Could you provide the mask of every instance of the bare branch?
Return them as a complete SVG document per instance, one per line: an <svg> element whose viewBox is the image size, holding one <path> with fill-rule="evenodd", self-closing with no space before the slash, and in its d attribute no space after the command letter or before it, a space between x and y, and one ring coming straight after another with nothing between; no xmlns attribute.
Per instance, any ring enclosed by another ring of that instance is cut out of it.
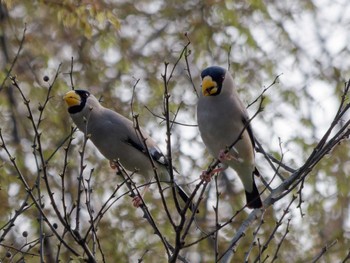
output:
<svg viewBox="0 0 350 263"><path fill-rule="evenodd" d="M25 190L29 195L36 207L43 217L45 222L47 223L51 230L55 235L64 245L67 249L71 251L74 255L78 256L80 254L77 252L62 239L60 239L60 236L53 225L51 224L42 208L39 203L37 199L33 193L33 188L30 187L27 181L18 166L16 160L16 158L12 156L9 150L6 145L2 134L1 129L0 130L0 134L1 146L5 151L10 160L10 161L15 169L16 173L18 177L25 189Z"/></svg>
<svg viewBox="0 0 350 263"><path fill-rule="evenodd" d="M174 249L167 241L158 228L149 211L144 201L142 199L142 203L140 207L143 212L143 217L146 219L153 229L155 234L159 237L163 244L167 254L170 258L170 254L169 250L173 250ZM141 199L142 197L135 186L135 184L132 188L133 181L132 181L130 176L123 167L120 163L119 161L116 161L118 171L118 175L122 177L127 183L126 184L131 194L131 198L132 197L139 195Z"/></svg>
<svg viewBox="0 0 350 263"><path fill-rule="evenodd" d="M74 59L75 58L71 57L71 66L69 74L70 77L71 87L73 91L75 89L74 84L73 77L73 73Z"/></svg>
<svg viewBox="0 0 350 263"><path fill-rule="evenodd" d="M279 77L284 73L280 73L282 74L277 75L274 80L268 87L264 88L260 95L253 101L252 102L248 104L247 108L248 108L254 104L259 100L263 98L263 96L265 93L267 91L273 86L277 83L278 83L278 81Z"/></svg>
<svg viewBox="0 0 350 263"><path fill-rule="evenodd" d="M178 122L174 120L170 120L168 121L172 124L174 124L187 127L198 127L198 125L196 124L189 124ZM163 121L161 122L166 121L166 118L157 114L153 112L146 106L145 105L146 110L148 110L153 116L162 120Z"/></svg>
<svg viewBox="0 0 350 263"><path fill-rule="evenodd" d="M350 251L349 251L345 258L342 260L342 263L346 263L350 258Z"/></svg>
<svg viewBox="0 0 350 263"><path fill-rule="evenodd" d="M164 74L162 74L163 81L164 83L164 89L163 108L164 116L166 120L166 132L167 140L166 138L167 150L167 159L169 163L168 171L170 176L171 183L173 184L172 191L172 193L177 211L180 213L180 208L178 200L177 201L175 186L173 183L174 181L173 165L172 160L171 139L171 124L170 126L169 100L170 96L169 91L169 87L168 87L170 79L172 76L170 75L168 79L167 76L167 71L168 65L166 62L165 65ZM174 72L177 62L171 72L171 74Z"/></svg>
<svg viewBox="0 0 350 263"><path fill-rule="evenodd" d="M278 253L282 245L282 244L286 237L289 232L289 228L290 222L291 219L288 219L285 232L281 239L281 241L279 242L273 258L271 262L273 262L278 259Z"/></svg>
<svg viewBox="0 0 350 263"><path fill-rule="evenodd" d="M0 86L0 91L2 90L7 79L10 78L11 73L16 63L23 48L23 47L25 40L25 36L27 28L26 29L26 24L25 22L24 27L22 37L20 41L18 49L14 59L13 60L11 64L10 68L7 73L5 78Z"/></svg>
<svg viewBox="0 0 350 263"><path fill-rule="evenodd" d="M192 86L193 91L196 95L197 98L199 98L199 96L194 83L191 72L189 63L188 58L191 54L191 50L189 49L188 48L191 43L190 39L189 38L187 33L185 33L185 35L188 41L188 44L186 45L184 51L185 49L184 57L186 65L186 70L188 74L189 79Z"/></svg>
<svg viewBox="0 0 350 263"><path fill-rule="evenodd" d="M316 255L311 261L311 263L315 263L319 261L318 260L322 258L332 247L338 243L338 241L337 240L333 240L330 244L326 244L319 253L319 254Z"/></svg>

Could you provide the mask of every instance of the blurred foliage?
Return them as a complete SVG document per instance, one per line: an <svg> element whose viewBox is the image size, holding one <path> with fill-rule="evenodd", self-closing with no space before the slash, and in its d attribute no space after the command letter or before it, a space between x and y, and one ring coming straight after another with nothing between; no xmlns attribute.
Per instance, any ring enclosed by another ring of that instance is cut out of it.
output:
<svg viewBox="0 0 350 263"><path fill-rule="evenodd" d="M69 134L72 124L61 96L72 87L87 89L102 99L104 105L131 118L130 108L134 89L133 108L140 116L140 121L165 150L165 124L151 113L161 115L164 86L162 76L167 61L172 69L188 41L188 69L184 57L180 60L169 83L171 108L174 113L182 103L177 120L189 124L195 124L196 95L192 86L198 87L200 70L214 64L229 67L234 76L243 101L249 104L280 74L279 83L272 86L265 94L264 110L253 122L255 134L266 150L297 169L301 165L326 130L335 114L345 82L349 76L349 32L341 31L341 27L349 28L349 4L345 1L264 1L258 0L236 1L195 0L189 1L139 0L108 1L40 0L31 1L3 0L0 5L0 127L8 148L15 157L19 168L32 188L40 179L35 151L33 130L20 94L7 78L10 68L12 75L16 75L22 90L28 98L36 121L46 97L50 84L54 82L51 98L43 113L43 121L39 126L45 159L54 154L48 163L49 179L56 202L64 195L71 210L77 195L77 180L80 170L80 151L83 143L82 135L77 132L68 153L68 161L63 190L61 184L65 153L62 143ZM264 254L272 260L275 251L279 249L277 262L303 262L311 260L328 244L337 241L322 258L324 262L337 262L346 257L350 248L349 177L349 145L344 142L318 165L304 183L302 204L300 210L296 200ZM130 198L118 192L118 199L105 214L98 226L99 240L106 262L135 262L142 257L145 262L166 262L166 257L161 242L143 218L139 210L132 207ZM175 125L173 133L174 162L181 175L178 180L189 184L189 190L210 160L198 135L197 128ZM21 214L0 245L0 262L16 262L23 256L26 262L38 262L38 250L30 249L30 242L39 239L38 213L29 199L28 208ZM83 175L88 178L90 169L94 169L91 179L91 203L96 213L121 181L92 144L88 143L84 162L88 165ZM0 225L3 233L7 223L16 213L27 194L5 152L0 150ZM289 195L265 212L264 222L257 222L249 231L236 249L234 262L243 262L255 235L257 244L250 252L249 262L259 256L259 249L268 239L291 199ZM232 172L228 172L219 182L220 196L220 222L225 222L243 206L244 196L240 183ZM215 227L215 188L213 184L208 190L197 220L198 226L207 232ZM153 216L169 240L173 241L173 230L166 219L156 187L145 195ZM214 262L214 242L211 237L183 251L190 262ZM218 252L222 253L246 216L245 212L237 215L231 224L220 231ZM47 262L55 258L59 242L50 234L50 230L45 226ZM274 176L265 160L257 154L258 166L268 181ZM46 192L42 192L44 208L52 222L58 223ZM61 245L59 259L63 262L80 260ZM190 242L197 240L203 233L193 226ZM23 34L25 38L21 52L17 55ZM89 224L87 216L82 223L83 230ZM67 235L67 243L78 249ZM279 248L283 236L288 229L288 235ZM23 231L28 231L28 237L23 237ZM69 74L73 65L72 82ZM248 110L254 112L255 104ZM261 224L258 233L253 232ZM287 230L287 219L291 220ZM57 70L58 78L54 81Z"/></svg>

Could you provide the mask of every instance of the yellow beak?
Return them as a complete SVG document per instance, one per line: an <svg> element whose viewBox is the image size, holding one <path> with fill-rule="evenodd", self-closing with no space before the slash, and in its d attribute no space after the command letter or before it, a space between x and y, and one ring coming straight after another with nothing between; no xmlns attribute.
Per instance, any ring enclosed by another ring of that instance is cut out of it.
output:
<svg viewBox="0 0 350 263"><path fill-rule="evenodd" d="M73 90L68 92L64 95L64 97L63 98L69 107L73 106L80 105L81 101L81 99L79 95Z"/></svg>
<svg viewBox="0 0 350 263"><path fill-rule="evenodd" d="M205 76L202 81L202 92L204 96L209 96L214 94L218 91L218 87L216 82L212 80L213 79L209 76Z"/></svg>

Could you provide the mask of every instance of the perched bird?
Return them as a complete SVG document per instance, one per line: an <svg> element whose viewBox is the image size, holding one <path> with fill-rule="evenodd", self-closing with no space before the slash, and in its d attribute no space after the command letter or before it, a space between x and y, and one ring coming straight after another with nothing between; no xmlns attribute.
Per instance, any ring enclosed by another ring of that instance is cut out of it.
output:
<svg viewBox="0 0 350 263"><path fill-rule="evenodd" d="M226 69L216 66L211 66L202 71L201 76L202 81L201 86L201 92L197 107L197 117L199 129L202 139L210 154L219 159L222 166L220 170L223 170L229 167L233 168L237 173L243 183L246 195L247 205L250 208L261 208L262 204L259 193L254 180L254 175L260 175L255 165L255 157L254 150L255 144L252 129L248 121L248 114L242 102L239 98L231 75ZM224 153L226 149L235 142L236 142L227 154ZM244 131L240 138L240 132Z"/></svg>
<svg viewBox="0 0 350 263"><path fill-rule="evenodd" d="M110 162L112 167L114 161L119 160L125 169L131 171L135 171L149 181L154 177L155 173L149 155L152 158L160 181L171 184L171 180L168 169L168 161L154 141L145 131L141 130L142 135L135 129L132 121L114 111L103 107L97 99L86 90L73 90L68 92L64 95L64 99L68 106L68 111L75 124L85 135L89 135L89 138L97 148ZM174 183L175 188L181 199L186 203L189 197L180 186ZM143 202L137 196L134 200L134 206L138 207ZM191 210L194 204L190 204Z"/></svg>

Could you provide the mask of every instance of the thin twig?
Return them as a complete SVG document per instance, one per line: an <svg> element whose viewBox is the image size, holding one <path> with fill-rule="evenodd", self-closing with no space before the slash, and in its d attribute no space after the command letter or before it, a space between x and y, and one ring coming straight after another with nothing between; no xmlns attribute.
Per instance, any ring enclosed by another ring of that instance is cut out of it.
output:
<svg viewBox="0 0 350 263"><path fill-rule="evenodd" d="M169 258L170 257L170 253L168 249L173 250L173 248L166 240L158 228L149 211L147 206L143 200L141 205L140 208L143 212L143 216L148 222L154 230L154 234L158 235L163 244L167 254ZM139 195L142 198L136 187L132 187L131 184L134 184L130 176L123 167L121 163L118 161L116 162L117 166L118 172L117 174L122 177L125 181L130 183L126 184L130 192L131 196L132 197ZM135 194L135 190L137 191Z"/></svg>
<svg viewBox="0 0 350 263"><path fill-rule="evenodd" d="M263 96L265 93L267 91L274 85L277 83L279 78L283 73L282 73L278 75L277 75L273 81L268 87L264 88L262 92L260 94L255 100L248 104L247 108L248 108L254 104L259 100L263 98Z"/></svg>
<svg viewBox="0 0 350 263"><path fill-rule="evenodd" d="M292 173L296 172L296 169L290 167L284 163L280 160L277 159L273 156L265 151L263 147L257 138L255 138L256 147L256 151L263 154L266 160L268 160L268 161L270 165L273 169L275 171L277 171L277 168L271 163L276 163L278 166L282 168L288 172ZM283 182L284 180L284 179L278 172L277 174Z"/></svg>
<svg viewBox="0 0 350 263"><path fill-rule="evenodd" d="M345 258L342 260L342 263L346 263L350 258L350 251L349 251Z"/></svg>
<svg viewBox="0 0 350 263"><path fill-rule="evenodd" d="M28 204L28 202L30 195L31 194L27 193L26 196L23 201L19 208L15 209L14 208L15 213L12 218L8 221L7 221L5 225L0 227L0 231L1 229L2 231L0 238L0 245L2 242L8 233L9 233L13 226L15 226L15 222L22 213L27 210L34 205L33 204Z"/></svg>
<svg viewBox="0 0 350 263"><path fill-rule="evenodd" d="M256 241L255 241L257 238L257 234L258 236L259 231L265 222L263 218L264 218L264 212L261 217L261 219L258 226L254 232L253 233L253 238L251 242L248 250L245 254L245 257L244 262L247 263L250 261L248 260L251 252L256 245ZM261 254L261 253L259 250L259 259Z"/></svg>
<svg viewBox="0 0 350 263"><path fill-rule="evenodd" d="M15 56L15 57L12 62L10 68L7 73L6 76L3 81L0 87L0 91L2 90L7 79L10 77L12 70L16 63L19 57L21 51L22 51L25 40L25 36L27 28L26 29L26 24L25 22L22 37L19 46L19 47Z"/></svg>
<svg viewBox="0 0 350 263"><path fill-rule="evenodd" d="M285 217L289 214L290 210L289 211L291 204L298 198L294 195L293 195L291 200L286 208L286 209L283 210L283 213L279 220L276 223L276 225L272 232L270 234L265 243L262 245L261 250L258 257L254 260L255 263L260 261L261 256L268 248L271 242L275 237L275 235L277 231L282 225L282 223Z"/></svg>
<svg viewBox="0 0 350 263"><path fill-rule="evenodd" d="M333 246L337 244L338 241L337 240L333 240L330 244L326 244L318 254L312 259L310 263L315 263L325 255Z"/></svg>
<svg viewBox="0 0 350 263"><path fill-rule="evenodd" d="M71 57L71 66L69 74L70 77L71 87L73 91L75 89L74 85L73 76L73 71L74 61L74 57Z"/></svg>
<svg viewBox="0 0 350 263"><path fill-rule="evenodd" d="M214 234L214 240L215 262L218 262L219 250L219 239L218 241L219 235L219 230L220 226L219 221L219 202L221 193L219 192L218 183L218 178L217 175L214 179L215 181L216 199L216 203L214 207L213 207L215 215L215 223L216 229L218 229Z"/></svg>
<svg viewBox="0 0 350 263"><path fill-rule="evenodd" d="M13 157L6 145L2 134L1 129L0 130L0 134L1 146L5 151L10 160L11 163L15 170L18 177L25 189L28 194L38 210L42 215L45 221L58 239L59 239L67 249L75 255L77 256L80 254L77 252L69 245L62 239L61 239L59 234L48 219L45 213L33 193L33 190L29 185L27 181L18 166L15 157Z"/></svg>
<svg viewBox="0 0 350 263"><path fill-rule="evenodd" d="M175 124L180 126L189 127L195 127L195 128L199 126L196 124L190 124L182 123L174 120L170 120L168 121L172 124ZM167 120L166 119L166 118L153 112L146 106L143 106L147 109L146 110L150 112L153 116L162 120L162 122Z"/></svg>
<svg viewBox="0 0 350 263"><path fill-rule="evenodd" d="M185 37L187 38L188 42L189 43L185 46L185 50L184 57L186 65L186 71L187 71L190 82L191 83L193 92L195 93L197 98L199 98L199 96L193 80L190 68L190 64L188 60L188 58L191 54L191 50L188 49L188 48L191 43L190 39L189 38L187 33L185 33Z"/></svg>
<svg viewBox="0 0 350 263"><path fill-rule="evenodd" d="M164 65L164 72L162 75L164 86L163 110L163 112L166 122L166 136L167 154L168 166L168 170L170 177L170 181L172 185L172 192L173 198L175 202L175 206L178 212L180 213L181 208L177 199L175 187L174 183L174 178L172 158L171 141L171 134L172 134L170 122L169 103L170 94L169 93L169 87L168 87L171 76L167 77L168 65L166 62ZM173 72L176 65L175 63L173 70L171 71Z"/></svg>
<svg viewBox="0 0 350 263"><path fill-rule="evenodd" d="M288 219L285 232L282 237L280 242L278 243L277 248L275 252L274 256L271 262L273 262L278 259L278 253L286 237L289 232L289 227L291 219Z"/></svg>

